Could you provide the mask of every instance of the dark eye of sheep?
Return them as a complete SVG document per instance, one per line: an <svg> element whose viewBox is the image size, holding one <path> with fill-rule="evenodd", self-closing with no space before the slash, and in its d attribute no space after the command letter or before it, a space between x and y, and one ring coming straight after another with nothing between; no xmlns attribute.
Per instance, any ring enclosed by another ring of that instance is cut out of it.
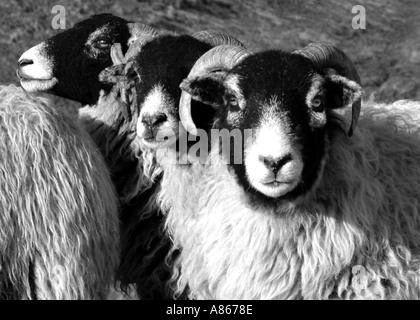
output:
<svg viewBox="0 0 420 320"><path fill-rule="evenodd" d="M238 99L233 95L227 95L225 99L225 103L230 106L232 110L237 111L240 109L239 106Z"/></svg>
<svg viewBox="0 0 420 320"><path fill-rule="evenodd" d="M312 106L313 111L318 112L323 112L324 110L324 103L323 99L319 97L315 97L312 101L311 104L311 108Z"/></svg>
<svg viewBox="0 0 420 320"><path fill-rule="evenodd" d="M105 39L100 39L96 41L95 44L96 47L102 49L106 49L111 47L111 42L109 40Z"/></svg>

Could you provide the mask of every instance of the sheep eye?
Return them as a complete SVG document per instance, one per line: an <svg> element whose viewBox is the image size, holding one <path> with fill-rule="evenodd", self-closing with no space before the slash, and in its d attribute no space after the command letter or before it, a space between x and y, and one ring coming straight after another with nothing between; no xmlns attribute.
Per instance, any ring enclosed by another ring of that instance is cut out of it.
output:
<svg viewBox="0 0 420 320"><path fill-rule="evenodd" d="M324 111L324 104L322 99L320 98L314 98L312 101L311 105L313 110L316 112L320 112Z"/></svg>
<svg viewBox="0 0 420 320"><path fill-rule="evenodd" d="M97 46L98 47L102 49L105 49L111 47L111 43L107 40L101 39L96 42Z"/></svg>
<svg viewBox="0 0 420 320"><path fill-rule="evenodd" d="M237 98L233 96L231 96L227 98L227 101L230 106L234 107L238 107L239 105Z"/></svg>

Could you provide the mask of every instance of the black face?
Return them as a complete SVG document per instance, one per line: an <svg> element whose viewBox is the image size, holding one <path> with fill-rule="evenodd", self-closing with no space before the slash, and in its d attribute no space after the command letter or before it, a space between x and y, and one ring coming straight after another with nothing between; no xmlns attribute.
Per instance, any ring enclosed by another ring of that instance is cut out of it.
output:
<svg viewBox="0 0 420 320"><path fill-rule="evenodd" d="M134 68L140 79L137 88L138 92L137 96L138 98L137 104L141 111L141 135L144 138L150 137L149 142L155 139L156 134L151 134L152 130L162 134L169 129L177 134L178 132L179 118L178 106L181 93L179 86L183 79L187 77L193 65L199 57L211 48L210 45L187 35L175 36L171 35L167 35L156 38L142 47L141 53L137 55L134 61ZM213 111L212 108L204 108L201 110ZM151 119L161 119L161 121L151 121ZM197 121L199 122L200 117L196 117ZM156 98L150 99L151 95ZM159 99L159 103L155 102Z"/></svg>
<svg viewBox="0 0 420 320"><path fill-rule="evenodd" d="M265 204L293 198L309 190L317 178L325 152L325 122L314 125L314 117L325 117L325 109L319 107L317 111L307 103L307 96L312 86L314 77L319 74L310 61L300 56L287 54L277 51L270 51L253 55L229 72L238 78L238 86L245 102L243 109L239 106L234 92L227 91L224 96L225 108L221 108L222 114L219 118L224 120L216 124L221 128L225 127L231 129L238 128L242 130L251 129L257 134L262 125L270 118L276 123L278 130L284 131L290 140L291 145L298 146L304 165L302 172L301 182L292 190L278 198L269 197L253 188L247 175L246 163L231 165L240 183L255 196L255 200L262 199ZM316 96L324 105L327 101L327 96L319 92ZM243 152L249 146L244 145Z"/></svg>
<svg viewBox="0 0 420 320"><path fill-rule="evenodd" d="M239 129L245 138L245 130L252 130L251 138L243 140L242 157L243 163L234 164L233 147L230 155L223 155L230 157L230 167L237 178L239 183L249 195L252 201L259 204L271 205L294 199L310 191L322 172L323 164L326 157L326 131L333 126L340 128L339 122L330 110L350 105L360 93L360 86L341 76L327 76L308 59L299 55L275 51L266 51L249 56L224 75L208 74L184 81L181 87L192 95L194 99L214 106L217 111L214 121L214 128L232 130Z"/></svg>
<svg viewBox="0 0 420 320"><path fill-rule="evenodd" d="M187 77L189 72L197 59L204 53L211 48L211 46L192 37L185 35L179 36L166 35L157 38L143 46L140 54L135 57L134 68L141 79L139 90L139 105L141 105L146 96L155 86L159 84L164 88L168 95L175 100L179 100L181 93L179 86L183 79Z"/></svg>
<svg viewBox="0 0 420 320"><path fill-rule="evenodd" d="M48 59L54 62L53 67L53 74L58 79L58 83L51 91L51 93L80 102L83 104L93 104L97 102L100 90L102 85L98 82L98 76L101 71L112 64L110 56L110 49L113 43L122 43L124 53L127 49L127 42L130 37L130 33L126 20L109 14L99 14L78 23L72 28L54 36L46 41L45 49Z"/></svg>
<svg viewBox="0 0 420 320"><path fill-rule="evenodd" d="M118 84L115 89L119 90L121 97L125 97L122 88L132 87L136 95L128 98L127 104L129 113L138 117L136 132L145 146L153 149L161 145L162 140L156 138L164 136L178 134L179 116L178 108L181 92L179 85L188 75L193 65L200 56L210 49L211 45L187 35L176 36L172 35L163 35L153 39L142 46L141 51L126 63L109 67L102 71L99 77L104 83ZM206 110L214 115L214 110L209 106ZM206 120L210 121L211 117L207 115Z"/></svg>

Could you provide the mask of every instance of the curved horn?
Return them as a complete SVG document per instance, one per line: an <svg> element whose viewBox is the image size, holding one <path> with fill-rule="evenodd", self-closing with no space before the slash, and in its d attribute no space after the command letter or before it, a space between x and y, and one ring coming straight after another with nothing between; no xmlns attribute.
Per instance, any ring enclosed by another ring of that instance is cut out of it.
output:
<svg viewBox="0 0 420 320"><path fill-rule="evenodd" d="M122 64L126 61L122 52L122 48L120 43L116 43L111 46L111 58L114 65L117 65Z"/></svg>
<svg viewBox="0 0 420 320"><path fill-rule="evenodd" d="M187 78L193 78L203 74L209 73L220 70L228 70L232 68L250 54L245 48L229 45L221 45L223 46L218 46L211 49L204 54L196 61ZM197 135L197 129L193 121L191 114L191 95L183 90L182 92L179 107L179 111L180 119L185 129L193 135Z"/></svg>
<svg viewBox="0 0 420 320"><path fill-rule="evenodd" d="M222 32L215 31L211 30L203 30L205 31L201 31L193 33L192 36L193 37L197 39L207 43L214 47L216 46L223 45L232 45L244 48L246 47L238 40L237 39Z"/></svg>
<svg viewBox="0 0 420 320"><path fill-rule="evenodd" d="M346 77L360 84L361 82L359 74L354 64L348 56L343 51L332 45L320 43L312 43L303 49L294 51L293 53L301 55L311 60L321 69L328 68L333 68L341 75ZM352 106L352 121L348 133L348 137L352 136L357 124L361 108L361 100L356 100Z"/></svg>
<svg viewBox="0 0 420 320"><path fill-rule="evenodd" d="M111 58L114 65L122 64L127 62L127 60L141 50L141 47L146 43L152 39L160 35L160 33L154 29L149 26L143 24L137 23L129 23L129 30L132 35L128 41L129 47L124 57L122 52L122 48L120 43L116 43L112 45L111 50Z"/></svg>
<svg viewBox="0 0 420 320"><path fill-rule="evenodd" d="M153 34L157 36L161 33L157 30L147 25L140 23L128 23L129 30L132 35L136 37L143 36L141 35L148 34Z"/></svg>
<svg viewBox="0 0 420 320"><path fill-rule="evenodd" d="M125 56L125 61L134 56L141 50L142 46L154 38L158 37L162 33L149 26L142 24L138 23L134 23L129 27L132 34L132 37L128 40L129 48Z"/></svg>
<svg viewBox="0 0 420 320"><path fill-rule="evenodd" d="M148 42L155 38L157 36L152 35L148 34L150 35L145 35L135 40L130 46L125 56L125 61L127 61L141 51L142 47Z"/></svg>

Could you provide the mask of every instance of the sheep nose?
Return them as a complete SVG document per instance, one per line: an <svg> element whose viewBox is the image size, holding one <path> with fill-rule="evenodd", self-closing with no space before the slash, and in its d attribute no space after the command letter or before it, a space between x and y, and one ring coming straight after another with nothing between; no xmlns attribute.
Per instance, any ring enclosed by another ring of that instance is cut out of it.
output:
<svg viewBox="0 0 420 320"><path fill-rule="evenodd" d="M265 166L271 171L275 174L280 171L281 168L286 164L292 160L292 158L291 154L288 154L285 156L277 158L269 157L263 157L263 161Z"/></svg>
<svg viewBox="0 0 420 320"><path fill-rule="evenodd" d="M159 113L157 114L149 115L145 115L143 118L142 122L147 126L150 131L152 131L158 127L167 120L167 115L163 113Z"/></svg>
<svg viewBox="0 0 420 320"><path fill-rule="evenodd" d="M29 59L23 59L18 62L18 67L21 68L27 65L29 65L34 64L33 60Z"/></svg>

